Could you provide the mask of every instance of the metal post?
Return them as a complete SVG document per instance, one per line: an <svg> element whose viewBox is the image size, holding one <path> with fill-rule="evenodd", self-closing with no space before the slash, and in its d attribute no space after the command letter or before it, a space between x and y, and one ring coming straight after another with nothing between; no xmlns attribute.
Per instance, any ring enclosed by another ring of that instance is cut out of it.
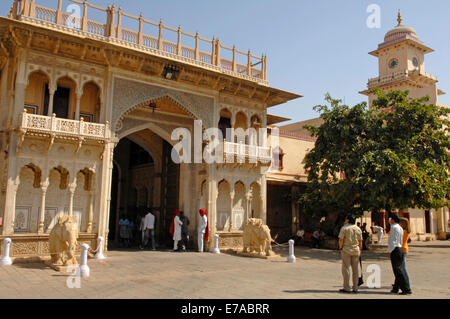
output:
<svg viewBox="0 0 450 319"><path fill-rule="evenodd" d="M4 252L3 256L0 260L0 266L8 266L12 265L12 261L9 255L10 253L11 238L5 238L4 241Z"/></svg>
<svg viewBox="0 0 450 319"><path fill-rule="evenodd" d="M90 275L90 270L87 264L89 246L89 245L85 243L81 245L81 249L80 266L80 276L83 277L89 277Z"/></svg>
<svg viewBox="0 0 450 319"><path fill-rule="evenodd" d="M100 236L99 236L97 240L97 252L95 256L95 259L105 259L105 256L103 254L103 246L104 238Z"/></svg>
<svg viewBox="0 0 450 319"><path fill-rule="evenodd" d="M294 254L294 240L290 239L292 240L289 240L289 255L287 261L290 263L294 263L296 262L296 258Z"/></svg>
<svg viewBox="0 0 450 319"><path fill-rule="evenodd" d="M216 254L220 254L219 243L219 236L217 233L214 237L214 246L213 253Z"/></svg>

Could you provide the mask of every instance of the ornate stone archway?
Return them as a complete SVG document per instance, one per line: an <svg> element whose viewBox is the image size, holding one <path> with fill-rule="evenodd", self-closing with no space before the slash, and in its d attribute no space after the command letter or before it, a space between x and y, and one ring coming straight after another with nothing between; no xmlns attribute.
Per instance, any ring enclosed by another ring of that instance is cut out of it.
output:
<svg viewBox="0 0 450 319"><path fill-rule="evenodd" d="M112 129L120 128L119 123L127 113L138 107L159 99L168 98L175 102L177 106L181 108L189 114L195 119L203 120L203 126L210 127L213 125L213 116L214 98L184 92L144 83L116 77L114 80L114 85L113 106L111 119Z"/></svg>

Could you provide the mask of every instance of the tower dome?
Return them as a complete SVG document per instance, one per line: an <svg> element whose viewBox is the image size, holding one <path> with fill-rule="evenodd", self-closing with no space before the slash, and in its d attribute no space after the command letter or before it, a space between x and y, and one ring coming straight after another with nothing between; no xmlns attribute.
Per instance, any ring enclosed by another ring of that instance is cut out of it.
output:
<svg viewBox="0 0 450 319"><path fill-rule="evenodd" d="M402 19L400 11L398 13L398 25L386 33L383 43L379 45L379 48L399 42L406 40L412 40L421 43L419 39L416 31L414 28L402 25Z"/></svg>

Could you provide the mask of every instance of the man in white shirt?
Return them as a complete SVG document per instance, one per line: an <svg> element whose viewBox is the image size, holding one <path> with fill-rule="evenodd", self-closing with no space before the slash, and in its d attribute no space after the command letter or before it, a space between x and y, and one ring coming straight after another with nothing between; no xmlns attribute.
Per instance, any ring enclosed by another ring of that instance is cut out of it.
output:
<svg viewBox="0 0 450 319"><path fill-rule="evenodd" d="M142 230L145 232L144 237L143 246L141 246L141 249L144 249L148 243L150 237L152 241L152 250L156 250L155 235L154 228L155 220L155 216L149 211L148 211L144 218L142 223L141 224L141 232Z"/></svg>
<svg viewBox="0 0 450 319"><path fill-rule="evenodd" d="M403 231L402 227L398 224L400 220L398 215L393 214L389 220L389 222L391 225L389 237L388 242L388 256L390 259L395 278L395 282L391 291L393 293L398 293L400 288L402 290L401 294L404 295L411 294L411 289L408 287L403 267L402 266L402 253Z"/></svg>

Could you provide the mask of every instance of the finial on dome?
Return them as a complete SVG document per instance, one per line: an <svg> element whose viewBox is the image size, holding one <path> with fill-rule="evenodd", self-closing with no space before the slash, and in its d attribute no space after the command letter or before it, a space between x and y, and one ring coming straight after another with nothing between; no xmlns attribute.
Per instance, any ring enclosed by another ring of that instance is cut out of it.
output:
<svg viewBox="0 0 450 319"><path fill-rule="evenodd" d="M402 19L400 10L398 10L398 15L397 22L398 20L398 25L401 25Z"/></svg>

